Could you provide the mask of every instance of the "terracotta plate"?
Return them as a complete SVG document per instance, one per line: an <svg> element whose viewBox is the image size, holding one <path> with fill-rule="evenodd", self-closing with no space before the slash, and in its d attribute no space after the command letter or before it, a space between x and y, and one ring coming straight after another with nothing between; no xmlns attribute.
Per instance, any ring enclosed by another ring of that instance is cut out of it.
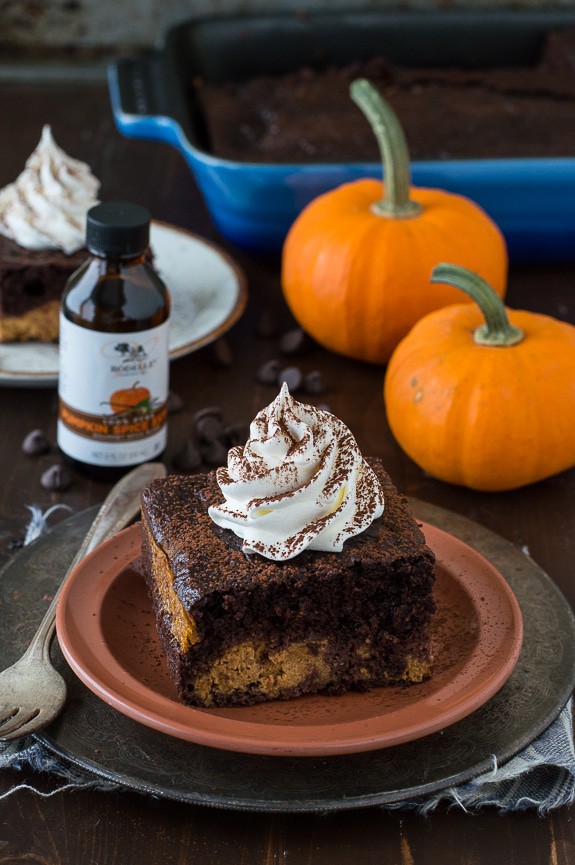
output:
<svg viewBox="0 0 575 865"><path fill-rule="evenodd" d="M66 659L83 683L104 701L132 719L170 735L204 745L246 753L276 755L326 755L364 752L411 741L442 729L469 715L497 692L512 672L520 653L523 631L521 614L515 597L501 574L478 552L440 529L424 524L425 537L437 556L437 614L434 638L436 661L434 675L428 682L416 686L380 688L370 692L333 697L311 696L248 707L202 710L183 705L177 698L160 649L151 607L139 566L140 526L130 527L97 549L80 564L64 588L57 616L58 639Z"/></svg>

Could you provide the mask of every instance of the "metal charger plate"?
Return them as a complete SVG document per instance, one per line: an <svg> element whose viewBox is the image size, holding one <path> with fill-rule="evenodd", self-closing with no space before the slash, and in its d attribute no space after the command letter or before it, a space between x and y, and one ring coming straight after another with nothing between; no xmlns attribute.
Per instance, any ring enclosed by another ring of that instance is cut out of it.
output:
<svg viewBox="0 0 575 865"><path fill-rule="evenodd" d="M38 738L46 747L68 761L127 788L174 800L236 810L288 812L324 812L404 802L465 782L492 768L493 754L500 765L523 748L549 726L569 699L575 683L575 618L568 603L547 574L509 542L472 521L431 504L411 500L416 517L449 532L479 551L505 576L519 601L524 621L524 643L519 662L506 684L486 705L453 726L418 741L366 753L325 757L271 757L222 751L179 740L143 726L115 711L85 688L68 667L56 646L54 661L66 679L70 696L62 716ZM8 666L23 652L67 563L72 557L97 510L93 508L67 520L15 556L0 573L0 667Z"/></svg>

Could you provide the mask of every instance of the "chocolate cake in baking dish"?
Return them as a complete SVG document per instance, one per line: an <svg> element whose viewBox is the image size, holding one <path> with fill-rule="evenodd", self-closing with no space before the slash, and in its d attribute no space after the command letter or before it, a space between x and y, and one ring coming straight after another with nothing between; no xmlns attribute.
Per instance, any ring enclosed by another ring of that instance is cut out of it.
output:
<svg viewBox="0 0 575 865"><path fill-rule="evenodd" d="M382 56L340 67L316 68L304 67L279 75L263 75L223 84L196 80L192 88L204 119L211 151L218 157L239 161L292 163L380 161L375 137L349 96L349 85L356 77L368 78L397 113L409 145L412 160L433 160L481 158L573 156L575 135L575 29L548 32L538 61L532 65L489 68L440 67L409 67L390 63Z"/></svg>
<svg viewBox="0 0 575 865"><path fill-rule="evenodd" d="M268 558L272 545L262 532L261 553L248 528L241 537L226 525L237 518L232 455L228 468L202 475L169 477L152 482L142 493L142 542L144 569L164 652L180 698L188 704L205 707L247 704L317 692L334 694L398 683L420 682L432 674L430 629L434 608L434 558L405 500L395 488L378 460L363 461L352 470L376 485L385 506L367 526L344 540L338 527L325 544L316 541L292 555L303 530L277 544L289 558ZM280 496L265 496L249 501L255 521L267 518ZM350 478L348 473L342 492L334 492L336 502L316 522L326 525L339 508L345 509ZM306 406L298 415L321 425L327 413ZM253 422L251 439L245 447L261 452L254 442L267 444L270 439L253 430L260 416ZM324 453L312 473L311 486L331 456ZM361 517L348 511L348 524L360 529ZM232 486L232 494L222 506L222 489L228 492ZM301 439L285 452L301 450ZM278 414L278 429L287 428ZM344 473L339 465L337 487ZM366 498L361 492L357 500L365 504Z"/></svg>

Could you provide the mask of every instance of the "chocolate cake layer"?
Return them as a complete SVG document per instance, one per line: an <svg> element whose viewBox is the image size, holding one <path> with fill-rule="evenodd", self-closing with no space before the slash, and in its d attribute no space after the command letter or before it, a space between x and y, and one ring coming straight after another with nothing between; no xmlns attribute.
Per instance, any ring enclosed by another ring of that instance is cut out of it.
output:
<svg viewBox="0 0 575 865"><path fill-rule="evenodd" d="M85 249L69 255L57 250L29 250L21 247L13 241L0 234L0 341L34 340L55 341L58 336L58 317L60 300L68 278L85 261L88 254Z"/></svg>
<svg viewBox="0 0 575 865"><path fill-rule="evenodd" d="M218 85L196 82L195 97L201 106L213 154L237 161L304 162L378 161L379 155L375 138L364 117L349 97L349 85L356 77L368 77L395 109L406 134L412 159L434 159L573 156L575 136L575 40L571 31L548 34L539 62L535 66L476 69L444 68L409 68L393 66L381 57L339 68L320 70L305 68L282 76L264 76L241 82Z"/></svg>
<svg viewBox="0 0 575 865"><path fill-rule="evenodd" d="M384 486L385 514L360 535L346 542L342 553L305 552L288 561L278 562L242 553L240 538L214 524L208 515L208 506L222 501L214 475L171 476L152 483L142 494L143 554L147 581L168 665L182 701L203 706L246 704L318 691L334 694L397 682L420 681L431 673L430 626L433 613L434 558L403 497L399 495L378 461L371 462Z"/></svg>

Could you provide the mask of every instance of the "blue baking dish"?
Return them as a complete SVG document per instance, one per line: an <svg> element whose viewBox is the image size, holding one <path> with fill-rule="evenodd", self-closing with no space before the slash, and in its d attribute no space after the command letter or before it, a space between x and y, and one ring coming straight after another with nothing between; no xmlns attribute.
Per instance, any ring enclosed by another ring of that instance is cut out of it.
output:
<svg viewBox="0 0 575 865"><path fill-rule="evenodd" d="M339 10L298 15L294 13L195 20L171 28L158 48L141 57L118 60L109 68L109 90L113 114L119 130L129 137L167 142L182 154L194 175L216 227L227 240L245 249L269 252L280 249L288 229L301 209L318 195L342 183L365 176L381 176L379 163L275 164L229 161L210 153L201 117L190 98L189 83L195 76L216 83L272 72L285 72L316 61L319 45L325 62L341 64L381 53L392 62L407 65L474 65L527 64L535 58L545 31L575 25L575 11L346 12ZM450 160L412 162L413 184L442 188L471 197L486 210L502 229L513 261L575 261L575 141L574 156L561 158Z"/></svg>

